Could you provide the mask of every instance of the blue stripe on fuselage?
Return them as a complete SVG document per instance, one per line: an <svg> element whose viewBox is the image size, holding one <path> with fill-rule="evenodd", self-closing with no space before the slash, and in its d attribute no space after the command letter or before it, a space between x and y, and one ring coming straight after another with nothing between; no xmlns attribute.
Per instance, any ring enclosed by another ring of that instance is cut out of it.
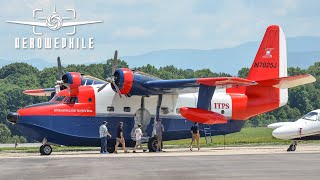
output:
<svg viewBox="0 0 320 180"><path fill-rule="evenodd" d="M112 142L116 136L116 132L117 126L120 121L124 122L124 131L125 139L130 141L127 146L134 145L131 143L131 132L134 126L134 116L111 115L113 116L98 116L94 117L86 116L20 116L17 124L21 132L28 137L40 141L45 137L46 137L48 141L56 144L67 145L99 146L99 127L103 121L108 121L108 126L109 131L113 137ZM190 128L193 123L179 116L173 117L161 117L165 130L163 136L163 140L172 140L188 138L190 137ZM213 135L227 134L240 131L245 121L231 120L227 124L213 125L211 128ZM151 137L153 128L154 118L153 116L147 128L147 135Z"/></svg>

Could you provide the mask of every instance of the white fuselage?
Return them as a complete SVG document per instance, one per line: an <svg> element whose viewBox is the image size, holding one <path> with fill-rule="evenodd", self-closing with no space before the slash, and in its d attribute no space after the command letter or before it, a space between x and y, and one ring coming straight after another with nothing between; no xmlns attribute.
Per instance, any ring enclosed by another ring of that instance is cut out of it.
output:
<svg viewBox="0 0 320 180"><path fill-rule="evenodd" d="M114 114L126 116L130 116L135 114L141 107L141 96L135 96L127 97L123 95L121 99L118 94L113 91L109 83L106 88L99 92L96 90L102 85L94 85L95 94L96 100L96 114L99 115L110 114ZM160 116L164 117L167 116L174 116L182 118L179 112L179 107L196 107L197 103L198 96L198 92L193 92L195 93L177 94L163 95L161 106ZM224 88L222 89L216 89L216 90L211 101L211 111L223 114L226 118L230 119L232 116L232 100L229 94L226 93L226 89ZM151 116L156 116L156 111L158 96L154 95L155 96L144 97L144 108L149 112ZM124 110L125 107L130 108L130 111L126 112ZM107 111L109 106L109 110L114 110L112 111Z"/></svg>
<svg viewBox="0 0 320 180"><path fill-rule="evenodd" d="M275 138L287 140L292 139L296 139L315 135L320 134L320 110L314 110L316 111L312 111L300 119L294 122L283 122L275 123L268 125L268 128L272 128L275 129L272 133L272 134Z"/></svg>

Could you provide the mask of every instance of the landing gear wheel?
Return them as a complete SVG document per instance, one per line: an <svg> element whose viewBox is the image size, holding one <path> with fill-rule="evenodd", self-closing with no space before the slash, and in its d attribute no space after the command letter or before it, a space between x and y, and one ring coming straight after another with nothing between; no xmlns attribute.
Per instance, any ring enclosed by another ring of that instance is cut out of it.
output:
<svg viewBox="0 0 320 180"><path fill-rule="evenodd" d="M297 142L295 141L293 142L292 143L287 150L288 151L295 151L296 150Z"/></svg>
<svg viewBox="0 0 320 180"><path fill-rule="evenodd" d="M114 153L115 149L114 146L112 147L107 147L107 151L110 153Z"/></svg>
<svg viewBox="0 0 320 180"><path fill-rule="evenodd" d="M50 145L44 144L46 145L41 145L40 148L40 154L43 155L50 155L52 152L52 147Z"/></svg>
<svg viewBox="0 0 320 180"><path fill-rule="evenodd" d="M157 144L158 142L156 137L151 137L153 138L150 138L148 142L148 146L149 152L156 152L157 150ZM161 143L161 150L163 146L163 143Z"/></svg>

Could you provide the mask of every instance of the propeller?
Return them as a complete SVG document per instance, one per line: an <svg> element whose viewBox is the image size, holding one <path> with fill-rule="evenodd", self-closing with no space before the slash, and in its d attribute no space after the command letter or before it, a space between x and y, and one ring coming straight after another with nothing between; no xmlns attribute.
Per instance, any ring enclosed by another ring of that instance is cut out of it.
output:
<svg viewBox="0 0 320 180"><path fill-rule="evenodd" d="M60 57L57 57L58 73L58 79L55 84L55 93L57 93L66 88L65 87L65 86L63 82L62 77L63 75L61 62Z"/></svg>
<svg viewBox="0 0 320 180"><path fill-rule="evenodd" d="M115 77L114 75L117 67L118 61L118 51L116 50L114 54L114 56L112 64L112 73L110 77L106 78L107 83L103 84L97 91L99 92L101 91L110 83L114 86L117 93L119 94L120 98L122 97L121 93L118 87L115 82Z"/></svg>

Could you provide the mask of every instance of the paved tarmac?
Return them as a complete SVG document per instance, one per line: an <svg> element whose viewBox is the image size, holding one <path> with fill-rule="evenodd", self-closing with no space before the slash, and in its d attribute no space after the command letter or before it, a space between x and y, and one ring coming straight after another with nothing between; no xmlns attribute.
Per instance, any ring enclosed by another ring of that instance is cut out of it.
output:
<svg viewBox="0 0 320 180"><path fill-rule="evenodd" d="M151 180L156 179L166 180L171 179L179 180L198 179L319 179L320 171L320 151L308 150L312 147L318 150L318 146L304 146L300 147L300 151L287 153L284 149L277 147L247 147L247 153L241 153L242 148L234 148L234 152L229 146L227 150L219 149L204 149L200 152L188 152L186 148L178 151L170 150L163 153L147 153L111 154L101 155L95 152L86 152L54 153L50 156L40 156L36 154L25 154L22 156L12 156L12 154L7 154L0 156L0 179L73 179L77 180L82 179L124 179L128 180L143 179ZM259 151L256 149L268 149L264 151ZM226 152L218 154L219 151ZM276 151L280 149L283 151Z"/></svg>

